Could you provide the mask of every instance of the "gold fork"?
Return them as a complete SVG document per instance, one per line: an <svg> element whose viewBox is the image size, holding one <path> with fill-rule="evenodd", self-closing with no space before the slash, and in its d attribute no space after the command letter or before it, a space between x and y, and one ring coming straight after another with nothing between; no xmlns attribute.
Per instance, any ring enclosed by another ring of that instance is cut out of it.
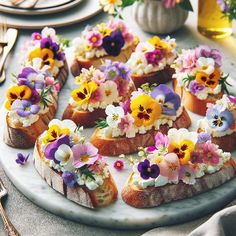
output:
<svg viewBox="0 0 236 236"><path fill-rule="evenodd" d="M1 200L0 203L0 212L4 225L5 228L9 236L20 236L20 235L8 218L5 212L1 203ZM7 195L7 191L2 182L0 178L0 199Z"/></svg>
<svg viewBox="0 0 236 236"><path fill-rule="evenodd" d="M7 24L5 19L0 19L0 54L2 53L3 49L7 44Z"/></svg>

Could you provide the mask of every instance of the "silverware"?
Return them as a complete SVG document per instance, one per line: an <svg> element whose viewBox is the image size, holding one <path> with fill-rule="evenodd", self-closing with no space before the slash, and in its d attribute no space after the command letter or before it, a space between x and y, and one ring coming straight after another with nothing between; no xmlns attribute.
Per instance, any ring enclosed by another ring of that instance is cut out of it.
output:
<svg viewBox="0 0 236 236"><path fill-rule="evenodd" d="M24 4L24 8L34 8L37 3L39 0L31 0L33 1L29 1L31 2L27 4Z"/></svg>
<svg viewBox="0 0 236 236"><path fill-rule="evenodd" d="M3 49L3 47L7 45L7 24L5 19L0 19L0 54L2 53Z"/></svg>
<svg viewBox="0 0 236 236"><path fill-rule="evenodd" d="M20 235L8 218L1 203L1 199L5 196L7 195L7 191L2 182L0 178L0 212L4 225L5 228L8 234L8 236L20 236Z"/></svg>
<svg viewBox="0 0 236 236"><path fill-rule="evenodd" d="M16 6L20 4L26 0L9 0L12 4Z"/></svg>
<svg viewBox="0 0 236 236"><path fill-rule="evenodd" d="M3 49L3 53L2 57L0 61L0 84L4 82L6 78L4 70L4 66L7 58L16 41L18 33L18 30L10 28L10 29L7 30L7 47L6 45Z"/></svg>

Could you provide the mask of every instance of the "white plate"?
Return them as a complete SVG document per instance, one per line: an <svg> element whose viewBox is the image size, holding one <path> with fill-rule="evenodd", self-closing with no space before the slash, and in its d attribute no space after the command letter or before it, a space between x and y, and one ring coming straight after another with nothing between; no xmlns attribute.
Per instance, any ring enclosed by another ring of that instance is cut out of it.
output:
<svg viewBox="0 0 236 236"><path fill-rule="evenodd" d="M74 7L75 7L83 1L84 0L75 0L71 1L71 0L66 3L61 5L60 5L48 8L35 9L35 8L28 9L20 8L14 8L6 6L0 5L0 12L3 12L16 15L31 15L33 16L38 15L53 14L68 10Z"/></svg>
<svg viewBox="0 0 236 236"><path fill-rule="evenodd" d="M74 0L38 0L38 1L34 8L35 9L49 8L58 6L69 3L70 2ZM9 0L0 0L0 5L13 8L23 8L31 2L31 0L27 0L19 5L17 6L13 5Z"/></svg>
<svg viewBox="0 0 236 236"><path fill-rule="evenodd" d="M51 27L60 27L69 25L83 21L97 14L101 11L101 9L97 0L83 0L82 3L72 9L63 12L50 15L40 16L32 16L14 15L6 13L0 13L0 19L2 18L1 17L6 19L9 27L12 27L20 29L41 29L46 26Z"/></svg>

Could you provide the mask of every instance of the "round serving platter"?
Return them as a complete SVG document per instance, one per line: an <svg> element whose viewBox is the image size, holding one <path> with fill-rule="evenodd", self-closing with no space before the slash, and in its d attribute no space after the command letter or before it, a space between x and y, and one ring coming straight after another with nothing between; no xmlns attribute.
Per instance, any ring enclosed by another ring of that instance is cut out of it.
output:
<svg viewBox="0 0 236 236"><path fill-rule="evenodd" d="M11 14L20 15L28 15L32 16L39 15L53 14L65 11L77 6L78 5L84 0L69 0L71 1L67 1L63 4L61 4L49 7L41 8L35 8L27 9L23 7L21 8L12 7L4 6L0 4L0 12L3 12Z"/></svg>
<svg viewBox="0 0 236 236"><path fill-rule="evenodd" d="M119 158L113 157L108 157L109 168L116 182L119 192L118 200L113 204L107 207L93 210L78 205L70 201L47 185L34 168L32 154L33 149L25 150L21 150L10 148L2 142L0 144L1 153L0 158L2 165L7 175L12 182L26 197L39 206L59 216L75 221L95 226L105 227L115 229L132 229L151 228L159 226L163 226L182 223L198 218L202 217L210 213L221 209L230 202L235 199L236 193L236 178L215 189L188 199L186 199L162 205L158 207L147 209L136 209L124 203L121 198L121 191L131 172L131 166L125 161L125 169L120 172L116 171L113 167L114 161ZM63 112L69 100L70 92L73 87L73 79L71 75L67 83L60 93L59 105L59 109L57 113L57 118L61 118ZM32 153L29 162L24 166L20 166L15 163L16 156L19 151L25 154ZM191 130L195 130L196 121L201 117L190 113L193 123ZM85 129L84 133L89 140L94 129ZM5 111L3 108L0 113L1 121L5 120ZM3 125L0 129L1 136L3 133ZM236 156L236 152L233 152L234 156Z"/></svg>
<svg viewBox="0 0 236 236"><path fill-rule="evenodd" d="M7 20L8 27L11 27L21 29L41 29L46 26L51 27L59 27L66 26L86 20L101 12L101 8L98 1L90 0L83 0L80 4L66 11L49 15L44 15L43 17L39 15L30 16L22 15L16 15L12 14L4 13L0 11L0 19L3 18ZM77 0L80 1L82 0Z"/></svg>

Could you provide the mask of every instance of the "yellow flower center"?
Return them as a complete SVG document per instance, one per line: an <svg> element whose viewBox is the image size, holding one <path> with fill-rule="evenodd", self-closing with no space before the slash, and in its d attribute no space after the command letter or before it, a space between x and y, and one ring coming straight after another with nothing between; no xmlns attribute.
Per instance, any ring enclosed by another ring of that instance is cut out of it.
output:
<svg viewBox="0 0 236 236"><path fill-rule="evenodd" d="M81 161L83 162L87 162L88 161L90 157L86 154L81 156Z"/></svg>
<svg viewBox="0 0 236 236"><path fill-rule="evenodd" d="M68 162L70 158L70 155L68 153L64 158L64 162Z"/></svg>
<svg viewBox="0 0 236 236"><path fill-rule="evenodd" d="M118 168L119 166L120 168L121 164L119 162L116 164Z"/></svg>
<svg viewBox="0 0 236 236"><path fill-rule="evenodd" d="M109 89L105 90L105 94L106 96L110 96L112 92L110 91L112 90Z"/></svg>
<svg viewBox="0 0 236 236"><path fill-rule="evenodd" d="M151 168L149 166L147 169L147 172L151 173L149 172L151 172Z"/></svg>
<svg viewBox="0 0 236 236"><path fill-rule="evenodd" d="M115 114L113 116L113 120L116 121L118 121L119 117L119 115Z"/></svg>
<svg viewBox="0 0 236 236"><path fill-rule="evenodd" d="M93 36L91 40L94 44L95 43L97 42L97 37Z"/></svg>

